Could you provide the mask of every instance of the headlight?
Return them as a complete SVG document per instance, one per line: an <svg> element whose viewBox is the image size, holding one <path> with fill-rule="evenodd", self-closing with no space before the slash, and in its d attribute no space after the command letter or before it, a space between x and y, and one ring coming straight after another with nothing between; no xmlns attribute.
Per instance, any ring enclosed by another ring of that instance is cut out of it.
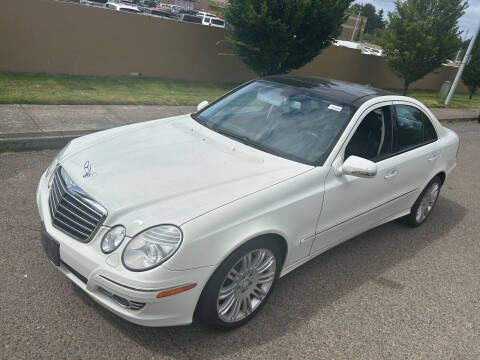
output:
<svg viewBox="0 0 480 360"><path fill-rule="evenodd" d="M161 225L146 230L138 234L133 238L129 242L125 247L122 258L125 267L133 271L142 271L150 269L159 265L172 256L179 247L182 241L183 235L181 231L178 227L171 225Z"/></svg>
<svg viewBox="0 0 480 360"><path fill-rule="evenodd" d="M112 252L118 248L123 241L125 237L126 232L124 226L118 225L109 230L105 235L102 240L101 244L101 248L103 253L108 254Z"/></svg>
<svg viewBox="0 0 480 360"><path fill-rule="evenodd" d="M51 176L58 163L59 158L61 157L68 147L70 143L70 142L60 150L54 158L47 169L45 177L49 180ZM49 181L49 185L50 187L50 183Z"/></svg>

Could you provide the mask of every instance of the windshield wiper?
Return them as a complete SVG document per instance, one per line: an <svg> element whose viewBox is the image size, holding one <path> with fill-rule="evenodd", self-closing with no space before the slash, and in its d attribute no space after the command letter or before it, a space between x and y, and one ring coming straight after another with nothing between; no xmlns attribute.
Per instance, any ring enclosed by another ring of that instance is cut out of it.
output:
<svg viewBox="0 0 480 360"><path fill-rule="evenodd" d="M282 156L277 151L270 148L257 142L250 138L246 136L237 134L228 130L216 127L211 129L230 138L237 140L247 145L258 149L272 154L278 156Z"/></svg>

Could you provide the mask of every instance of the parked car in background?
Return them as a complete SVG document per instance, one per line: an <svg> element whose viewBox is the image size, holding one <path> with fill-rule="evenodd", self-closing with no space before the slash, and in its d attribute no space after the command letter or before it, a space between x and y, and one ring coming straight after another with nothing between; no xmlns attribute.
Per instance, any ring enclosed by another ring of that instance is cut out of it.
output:
<svg viewBox="0 0 480 360"><path fill-rule="evenodd" d="M154 16L156 16L166 18L170 18L174 17L173 12L167 7L166 7L160 6L162 7L152 8L148 9L146 12Z"/></svg>
<svg viewBox="0 0 480 360"><path fill-rule="evenodd" d="M354 42L350 41L340 40L334 40L336 41L332 44L335 46L347 47L348 48L360 50L362 54L368 55L383 56L384 56L383 51L384 50L378 49Z"/></svg>
<svg viewBox="0 0 480 360"><path fill-rule="evenodd" d="M179 12L180 16L181 14L196 15L194 16L198 15L198 11L194 10L186 9L182 8L182 10L181 8Z"/></svg>
<svg viewBox="0 0 480 360"><path fill-rule="evenodd" d="M113 10L127 12L136 13L140 13L140 9L135 5L128 4L121 2L108 1L105 6L105 7Z"/></svg>
<svg viewBox="0 0 480 360"><path fill-rule="evenodd" d="M225 28L225 21L223 19L217 18L211 18L210 21L210 26L215 27Z"/></svg>
<svg viewBox="0 0 480 360"><path fill-rule="evenodd" d="M171 4L166 5L169 6L169 7L175 15L179 15L181 10L182 10L182 7L177 5Z"/></svg>
<svg viewBox="0 0 480 360"><path fill-rule="evenodd" d="M139 0L137 4L136 5L140 7L140 6L142 7L153 8L157 7L157 2L154 0Z"/></svg>
<svg viewBox="0 0 480 360"><path fill-rule="evenodd" d="M80 0L79 3L85 5L97 7L99 7L103 8L107 2L107 0L97 0L99 1L93 0Z"/></svg>
<svg viewBox="0 0 480 360"><path fill-rule="evenodd" d="M199 17L194 15L188 14L180 14L179 20L187 22L197 23L198 24L202 24L202 18Z"/></svg>
<svg viewBox="0 0 480 360"><path fill-rule="evenodd" d="M203 18L205 16L212 17L216 17L216 15L214 14L202 11L198 12L197 11L197 16L199 16Z"/></svg>
<svg viewBox="0 0 480 360"><path fill-rule="evenodd" d="M365 46L364 45L361 49L361 53L363 54L370 55L379 56L383 56L383 52L377 49Z"/></svg>
<svg viewBox="0 0 480 360"><path fill-rule="evenodd" d="M218 27L225 28L225 22L224 20L217 17L216 16L212 17L206 14L202 16L202 24L214 27Z"/></svg>
<svg viewBox="0 0 480 360"><path fill-rule="evenodd" d="M210 104L204 101L199 104L196 113L134 124L95 133L72 140L55 158L40 178L36 198L42 226L42 242L49 260L64 274L98 303L128 321L147 326L171 326L191 323L195 314L200 320L220 329L231 329L246 323L265 305L278 279L327 250L363 232L396 219L413 227L422 225L432 213L442 186L455 166L459 142L458 136L440 123L428 108L417 100L361 85L312 77L283 75L268 77L246 83ZM48 287L56 288L57 277L50 277ZM297 298L295 303L310 302L309 298Z"/></svg>
<svg viewBox="0 0 480 360"><path fill-rule="evenodd" d="M356 43L351 41L341 40L335 40L335 41L333 44L333 45L338 46L347 47L353 49L358 49L358 45L360 45Z"/></svg>
<svg viewBox="0 0 480 360"><path fill-rule="evenodd" d="M143 12L148 12L148 9L155 8L157 7L157 5L156 1L152 0L141 0L136 4L142 13Z"/></svg>

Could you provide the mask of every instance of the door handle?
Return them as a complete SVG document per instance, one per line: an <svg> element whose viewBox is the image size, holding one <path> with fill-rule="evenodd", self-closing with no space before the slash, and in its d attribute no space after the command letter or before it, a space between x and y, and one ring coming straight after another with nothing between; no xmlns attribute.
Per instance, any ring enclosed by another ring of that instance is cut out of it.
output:
<svg viewBox="0 0 480 360"><path fill-rule="evenodd" d="M398 174L398 170L396 169L390 171L383 177L387 180L391 179L392 178Z"/></svg>
<svg viewBox="0 0 480 360"><path fill-rule="evenodd" d="M433 161L437 159L438 158L438 154L437 153L433 153L435 154L431 154L428 158L428 161Z"/></svg>

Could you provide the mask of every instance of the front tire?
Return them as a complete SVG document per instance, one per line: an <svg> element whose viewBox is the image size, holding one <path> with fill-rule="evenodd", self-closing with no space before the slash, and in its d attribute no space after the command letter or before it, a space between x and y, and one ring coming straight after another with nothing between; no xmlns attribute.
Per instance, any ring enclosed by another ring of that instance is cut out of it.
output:
<svg viewBox="0 0 480 360"><path fill-rule="evenodd" d="M197 316L203 322L218 329L225 330L233 329L243 325L258 313L268 300L280 271L282 259L282 253L275 241L268 238L259 238L244 244L227 257L210 278L201 295L197 308Z"/></svg>
<svg viewBox="0 0 480 360"><path fill-rule="evenodd" d="M417 199L413 206L409 215L405 216L402 220L405 224L411 227L415 227L419 226L426 221L426 220L431 213L438 199L439 194L442 184L441 177L435 176L427 185Z"/></svg>

